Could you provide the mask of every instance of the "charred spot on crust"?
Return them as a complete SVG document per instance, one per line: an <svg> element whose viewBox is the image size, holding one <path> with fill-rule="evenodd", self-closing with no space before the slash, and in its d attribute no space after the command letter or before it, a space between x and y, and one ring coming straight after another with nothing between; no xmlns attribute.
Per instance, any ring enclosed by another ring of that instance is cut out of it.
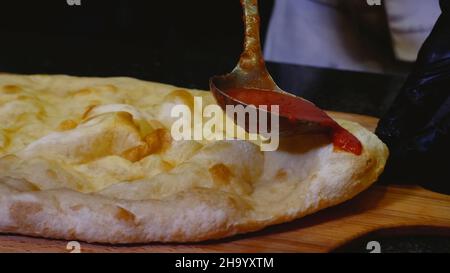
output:
<svg viewBox="0 0 450 273"><path fill-rule="evenodd" d="M227 166L221 163L215 165L208 169L215 183L222 185L226 185L230 183L233 174Z"/></svg>
<svg viewBox="0 0 450 273"><path fill-rule="evenodd" d="M145 137L144 140L146 143L148 147L150 155L151 154L156 153L160 153L166 150L171 143L172 140L170 135L166 129L162 128L158 129L156 129L156 130Z"/></svg>
<svg viewBox="0 0 450 273"><path fill-rule="evenodd" d="M60 123L58 127L58 130L63 131L71 130L77 127L78 125L79 124L75 121L70 119L69 120L65 120Z"/></svg>
<svg viewBox="0 0 450 273"><path fill-rule="evenodd" d="M162 129L157 129L145 137L144 136L144 140L145 144L139 145L135 147L129 149L125 151L121 154L122 157L132 162L136 162L152 154L156 154L164 152L170 144L172 139L170 135L166 129L160 128Z"/></svg>
<svg viewBox="0 0 450 273"><path fill-rule="evenodd" d="M84 209L84 205L78 204L76 205L74 205L69 208L73 211L80 211L83 207Z"/></svg>
<svg viewBox="0 0 450 273"><path fill-rule="evenodd" d="M117 209L115 216L116 219L121 221L123 222L135 224L136 218L136 216L131 212L123 208L118 206Z"/></svg>
<svg viewBox="0 0 450 273"><path fill-rule="evenodd" d="M134 147L127 150L122 153L121 156L126 159L132 162L135 162L140 161L140 160L148 155L148 149L147 145L140 145L135 147Z"/></svg>
<svg viewBox="0 0 450 273"><path fill-rule="evenodd" d="M33 202L23 201L17 201L13 203L12 204L9 209L10 215L14 222L19 226L27 228L32 226L32 223L31 218L35 215L43 210L43 208L42 204L37 203Z"/></svg>
<svg viewBox="0 0 450 273"><path fill-rule="evenodd" d="M283 169L279 169L276 174L275 177L276 180L285 180L287 177L287 172Z"/></svg>
<svg viewBox="0 0 450 273"><path fill-rule="evenodd" d="M22 90L23 89L19 86L15 85L6 85L2 87L3 91L2 93L7 94L16 94Z"/></svg>
<svg viewBox="0 0 450 273"><path fill-rule="evenodd" d="M194 107L194 98L191 93L186 90L182 89L178 89L169 93L165 98L166 101L176 100L180 100L183 104L187 105L190 109L193 109Z"/></svg>
<svg viewBox="0 0 450 273"><path fill-rule="evenodd" d="M88 106L87 106L82 116L83 121L84 120L88 117L90 112L97 106L97 104L93 104Z"/></svg>

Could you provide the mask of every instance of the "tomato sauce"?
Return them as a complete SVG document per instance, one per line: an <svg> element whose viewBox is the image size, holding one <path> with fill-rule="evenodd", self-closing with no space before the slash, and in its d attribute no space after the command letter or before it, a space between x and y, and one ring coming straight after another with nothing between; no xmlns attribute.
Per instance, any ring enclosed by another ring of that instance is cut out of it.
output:
<svg viewBox="0 0 450 273"><path fill-rule="evenodd" d="M362 144L357 138L344 128L342 127L322 110L309 101L293 96L283 94L278 92L254 89L237 88L239 89L235 89L227 90L227 94L237 100L247 104L251 104L256 106L263 105L279 105L279 115L287 118L293 121L302 120L316 123L329 129L329 134L332 142L335 148L340 150L358 155L362 154Z"/></svg>

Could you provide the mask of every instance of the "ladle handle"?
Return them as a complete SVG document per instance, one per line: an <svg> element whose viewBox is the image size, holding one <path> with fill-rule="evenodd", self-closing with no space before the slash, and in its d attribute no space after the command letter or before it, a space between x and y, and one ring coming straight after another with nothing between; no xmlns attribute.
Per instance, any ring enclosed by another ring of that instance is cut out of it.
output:
<svg viewBox="0 0 450 273"><path fill-rule="evenodd" d="M251 87L264 89L279 90L271 77L267 71L261 48L260 33L260 18L258 8L258 0L241 0L241 2L244 14L245 32L244 49L240 57L240 59L235 71L243 77L241 80Z"/></svg>
<svg viewBox="0 0 450 273"><path fill-rule="evenodd" d="M244 15L245 31L244 50L241 56L239 64L244 69L248 68L251 69L255 67L260 67L264 65L264 60L262 54L261 44L260 39L260 18L258 8L258 0L240 0L243 8Z"/></svg>

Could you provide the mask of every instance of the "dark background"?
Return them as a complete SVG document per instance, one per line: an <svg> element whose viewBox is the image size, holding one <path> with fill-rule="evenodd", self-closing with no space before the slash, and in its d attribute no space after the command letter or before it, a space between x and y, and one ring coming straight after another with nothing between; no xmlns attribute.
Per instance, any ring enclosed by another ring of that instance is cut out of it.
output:
<svg viewBox="0 0 450 273"><path fill-rule="evenodd" d="M0 71L16 73L59 73L84 76L131 76L143 79L159 81L187 87L206 88L209 76L230 71L236 64L242 47L243 33L242 13L239 0L149 1L109 0L81 0L81 6L69 6L66 0L34 1L15 0L1 2L0 27ZM274 0L260 0L263 40Z"/></svg>
<svg viewBox="0 0 450 273"><path fill-rule="evenodd" d="M211 76L228 73L236 64L242 49L244 32L240 0L149 0L145 1L127 0L81 0L81 6L69 6L65 0L32 1L26 0L2 1L0 8L0 72L27 74L66 74L80 76L128 76L190 88L209 90L208 81ZM370 115L380 117L389 107L403 82L403 77L392 77L367 73L351 73L335 70L292 65L267 63L269 70L280 87L312 101L324 109ZM262 41L264 41L273 6L275 0L259 0Z"/></svg>

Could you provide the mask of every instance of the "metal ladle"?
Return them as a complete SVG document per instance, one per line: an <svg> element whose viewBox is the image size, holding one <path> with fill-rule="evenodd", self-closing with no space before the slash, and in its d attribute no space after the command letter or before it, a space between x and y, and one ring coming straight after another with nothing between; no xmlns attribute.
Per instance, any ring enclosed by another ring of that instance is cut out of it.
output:
<svg viewBox="0 0 450 273"><path fill-rule="evenodd" d="M238 105L249 106L246 102L237 99L231 96L228 91L236 88L255 89L262 91L266 91L296 98L300 102L312 104L308 101L284 91L278 87L267 70L265 64L262 54L260 39L260 19L258 9L258 0L241 0L244 13L245 32L244 49L240 57L239 62L232 72L226 75L219 76L215 76L210 79L210 88L218 104L225 110L226 105ZM300 118L295 118L289 117L279 113L279 132L283 135L287 135L305 133L312 133L328 131L330 129L317 122ZM248 132L248 123L245 128ZM264 96L263 92L260 96Z"/></svg>

